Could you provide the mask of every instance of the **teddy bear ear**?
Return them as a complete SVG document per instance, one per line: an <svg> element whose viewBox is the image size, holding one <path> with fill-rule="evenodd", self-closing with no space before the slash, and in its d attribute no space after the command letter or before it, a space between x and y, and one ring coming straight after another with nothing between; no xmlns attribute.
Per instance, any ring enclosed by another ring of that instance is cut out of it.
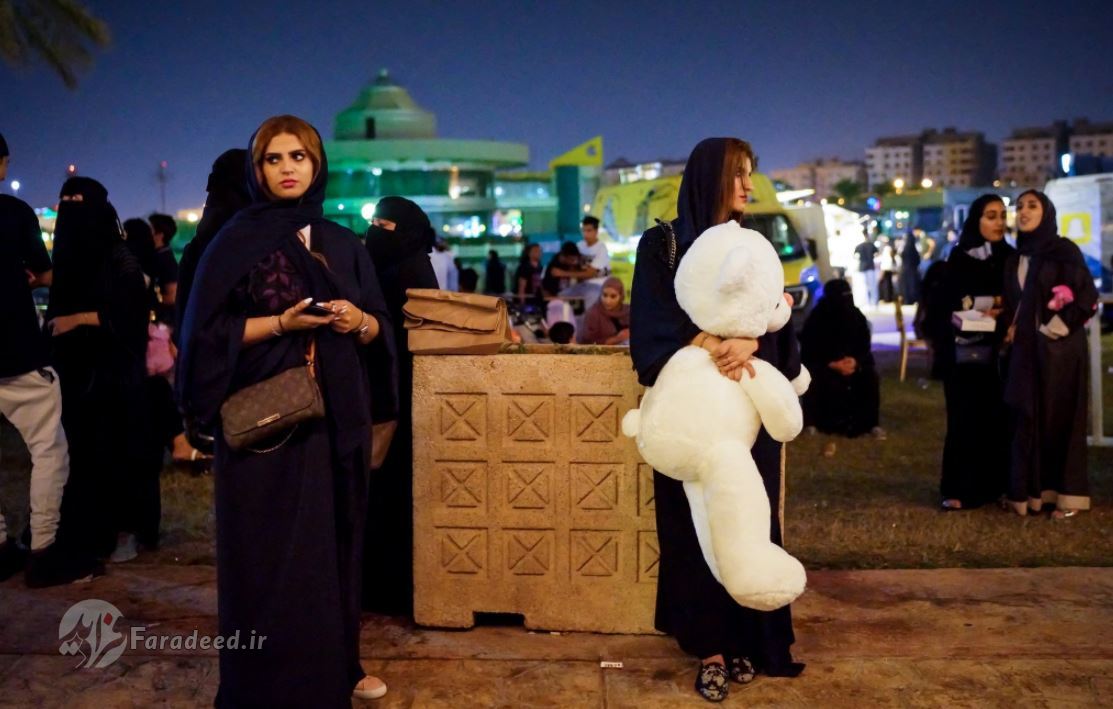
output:
<svg viewBox="0 0 1113 709"><path fill-rule="evenodd" d="M724 293L733 292L745 287L750 279L749 271L752 259L747 248L739 247L731 250L726 256L720 269L717 286L718 290Z"/></svg>

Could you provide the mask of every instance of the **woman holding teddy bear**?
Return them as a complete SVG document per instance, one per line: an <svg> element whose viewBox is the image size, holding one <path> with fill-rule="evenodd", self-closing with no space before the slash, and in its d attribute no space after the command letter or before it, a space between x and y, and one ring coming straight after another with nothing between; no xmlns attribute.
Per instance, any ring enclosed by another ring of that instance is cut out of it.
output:
<svg viewBox="0 0 1113 709"><path fill-rule="evenodd" d="M678 219L647 230L639 243L631 300L630 351L641 384L652 387L663 367L676 352L690 344L706 349L723 375L736 381L754 374L749 359L755 355L777 367L790 381L800 373L800 356L792 326L756 339L740 338L723 340L700 330L678 304L673 283L677 264L698 236L712 226L742 219L752 186L753 150L747 142L734 138L712 138L699 142L687 161L678 199ZM673 635L683 650L701 660L694 689L707 700L717 702L727 698L730 682L749 683L758 672L771 676L797 676L805 666L792 660L790 648L794 640L789 606L765 613L739 606L713 576L702 554L682 482L654 472L654 486L660 557L655 625L658 630ZM772 505L771 541L781 544L781 526L779 515L782 446L763 430L751 451Z"/></svg>

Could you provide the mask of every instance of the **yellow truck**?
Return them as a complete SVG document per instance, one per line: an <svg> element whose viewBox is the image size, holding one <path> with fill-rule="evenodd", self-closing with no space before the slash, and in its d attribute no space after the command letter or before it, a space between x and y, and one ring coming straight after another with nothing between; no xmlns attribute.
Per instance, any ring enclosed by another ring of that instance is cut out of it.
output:
<svg viewBox="0 0 1113 709"><path fill-rule="evenodd" d="M607 240L612 259L612 272L629 287L632 279L637 241L642 233L655 224L655 219L671 220L677 217L676 207L681 175L673 175L600 187L592 203L592 213L600 218L602 237ZM818 271L806 245L783 206L778 202L772 182L764 174L754 173L754 188L742 225L762 233L777 250L784 268L786 289L795 299L795 311L800 316L811 309L820 284Z"/></svg>

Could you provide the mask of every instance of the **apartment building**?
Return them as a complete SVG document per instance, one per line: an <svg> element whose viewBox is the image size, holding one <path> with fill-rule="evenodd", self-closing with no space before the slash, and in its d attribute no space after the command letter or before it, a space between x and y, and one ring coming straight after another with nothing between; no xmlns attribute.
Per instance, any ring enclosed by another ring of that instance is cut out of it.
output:
<svg viewBox="0 0 1113 709"><path fill-rule="evenodd" d="M951 126L942 131L926 130L922 135L922 179L931 180L932 184L939 187L968 187L991 184L996 170L996 146L986 142L983 132L960 132Z"/></svg>
<svg viewBox="0 0 1113 709"><path fill-rule="evenodd" d="M910 185L919 183L922 179L923 159L923 145L921 135L908 135L878 138L872 147L866 148L866 163L868 183L870 188L899 179Z"/></svg>
<svg viewBox="0 0 1113 709"><path fill-rule="evenodd" d="M1068 144L1069 152L1077 156L1113 157L1113 122L1091 123L1085 119L1076 119L1071 130Z"/></svg>
<svg viewBox="0 0 1113 709"><path fill-rule="evenodd" d="M1002 181L1019 185L1042 186L1047 180L1057 176L1059 169L1059 157L1068 147L1068 129L1066 121L1056 121L1051 126L1022 128L1013 131L1009 138L1002 140L999 170L999 177Z"/></svg>
<svg viewBox="0 0 1113 709"><path fill-rule="evenodd" d="M844 179L867 186L867 173L864 163L855 161L844 161L838 158L814 159L792 168L771 171L771 177L786 183L796 189L814 189L817 198L826 198L836 195L835 186Z"/></svg>

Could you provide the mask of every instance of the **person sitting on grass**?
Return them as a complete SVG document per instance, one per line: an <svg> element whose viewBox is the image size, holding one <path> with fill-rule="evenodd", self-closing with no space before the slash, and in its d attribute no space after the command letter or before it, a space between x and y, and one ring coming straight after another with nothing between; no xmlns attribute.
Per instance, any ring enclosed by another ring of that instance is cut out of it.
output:
<svg viewBox="0 0 1113 709"><path fill-rule="evenodd" d="M871 350L871 336L868 322L863 314L854 306L850 284L843 280L831 280L824 285L824 294L808 317L801 333L801 356L813 377L812 384L803 399L806 431L813 434L817 431L847 437L856 437L868 432L878 439L886 438L885 431L878 425L880 402L879 380ZM828 442L824 449L825 457L835 455L835 442Z"/></svg>
<svg viewBox="0 0 1113 709"><path fill-rule="evenodd" d="M584 321L584 331L579 340L579 344L606 345L619 345L629 342L630 307L624 303L625 290L623 283L617 278L611 277L604 282L599 300L587 311Z"/></svg>

